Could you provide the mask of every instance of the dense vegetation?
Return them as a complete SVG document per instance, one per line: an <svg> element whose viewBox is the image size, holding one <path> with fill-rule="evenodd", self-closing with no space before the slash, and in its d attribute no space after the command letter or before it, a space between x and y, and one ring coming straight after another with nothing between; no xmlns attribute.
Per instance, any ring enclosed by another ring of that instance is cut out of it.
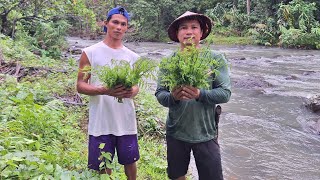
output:
<svg viewBox="0 0 320 180"><path fill-rule="evenodd" d="M45 1L35 0L0 0L0 32L13 38L25 40L28 48L35 53L53 57L58 57L61 53L61 48L64 42L62 37L68 33L94 38L102 32L102 22L105 18L106 11L112 7L119 5L125 6L132 15L132 20L130 24L129 36L127 36L127 40L149 41L164 41L168 40L166 30L171 22L178 16L187 10L206 14L212 18L215 25L213 31L208 39L216 43L243 44L253 43L264 45L273 45L285 47L289 47L319 49L320 35L320 1L316 0L226 0L205 0L201 1L193 0L180 1L170 0L115 0L111 1L97 0L49 0Z"/></svg>
<svg viewBox="0 0 320 180"><path fill-rule="evenodd" d="M105 177L87 169L87 138L86 134L87 114L87 97L77 94L75 90L75 84L77 72L77 64L75 59L53 59L48 57L35 55L23 46L24 42L13 40L5 36L0 36L0 43L0 136L0 179L72 179L99 179ZM141 90L139 96L135 99L139 124L139 139L141 158L139 162L139 179L164 179L166 174L165 148L158 143L163 143L164 128L163 123L164 111L156 101L152 93ZM118 163L112 165L114 170L113 179L125 179L123 171Z"/></svg>

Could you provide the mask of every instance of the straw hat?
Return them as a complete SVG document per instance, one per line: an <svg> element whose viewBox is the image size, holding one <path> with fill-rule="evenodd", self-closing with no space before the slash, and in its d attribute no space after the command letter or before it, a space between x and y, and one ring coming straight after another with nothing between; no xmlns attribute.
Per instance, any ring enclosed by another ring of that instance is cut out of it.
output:
<svg viewBox="0 0 320 180"><path fill-rule="evenodd" d="M179 42L178 38L177 37L177 33L179 26L179 25L182 20L195 17L199 21L203 34L201 38L201 40L205 39L210 33L213 25L212 21L209 17L202 14L194 13L195 12L186 11L185 13L180 16L176 19L169 25L168 32L169 37L172 41Z"/></svg>

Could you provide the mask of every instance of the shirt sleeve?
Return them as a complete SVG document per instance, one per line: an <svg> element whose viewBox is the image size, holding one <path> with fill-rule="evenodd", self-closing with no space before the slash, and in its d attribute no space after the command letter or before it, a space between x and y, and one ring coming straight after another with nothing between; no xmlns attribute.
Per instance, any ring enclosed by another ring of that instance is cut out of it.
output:
<svg viewBox="0 0 320 180"><path fill-rule="evenodd" d="M157 88L155 94L156 97L159 103L165 107L172 107L178 105L180 101L176 101L173 97L168 87L165 87L161 85L161 74L163 73L160 68L158 75L157 86Z"/></svg>
<svg viewBox="0 0 320 180"><path fill-rule="evenodd" d="M215 55L213 56L219 60L219 62L220 66L218 67L213 80L212 85L212 89L208 90L204 89L200 89L200 95L198 101L209 104L216 104L225 103L229 101L231 94L231 84L230 80L229 71L226 58L222 55Z"/></svg>

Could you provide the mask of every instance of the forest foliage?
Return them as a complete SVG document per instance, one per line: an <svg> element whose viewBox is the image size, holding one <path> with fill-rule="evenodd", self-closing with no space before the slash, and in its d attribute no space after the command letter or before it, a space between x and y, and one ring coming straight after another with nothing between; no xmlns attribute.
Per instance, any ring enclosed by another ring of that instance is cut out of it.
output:
<svg viewBox="0 0 320 180"><path fill-rule="evenodd" d="M130 28L126 40L131 41L168 41L166 30L172 21L187 10L205 14L212 18L215 25L213 31L208 39L222 36L225 37L245 37L253 40L255 44L315 49L319 49L320 35L319 36L320 5L320 1L316 0L226 0L205 0L201 1L193 0L180 1L170 0L115 0L111 1L99 0L48 0L44 1L38 0L0 0L0 32L3 34L12 38L18 38L25 41L31 51L43 55L53 57L58 57L61 53L61 48L65 47L63 37L67 35L78 35L93 38L102 33L103 21L108 10L113 7L121 5L125 7L131 14Z"/></svg>

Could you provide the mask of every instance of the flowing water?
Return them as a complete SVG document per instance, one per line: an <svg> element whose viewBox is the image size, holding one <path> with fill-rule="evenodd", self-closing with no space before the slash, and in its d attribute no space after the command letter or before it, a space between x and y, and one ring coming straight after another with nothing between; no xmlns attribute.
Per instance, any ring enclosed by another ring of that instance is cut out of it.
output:
<svg viewBox="0 0 320 180"><path fill-rule="evenodd" d="M228 103L222 104L223 112L219 127L219 141L221 149L224 179L242 179L246 180L257 179L285 179L308 180L320 179L320 135L316 134L310 126L314 121L320 119L319 114L312 113L303 105L306 98L320 93L320 51L302 50L293 50L252 46L212 46L212 49L225 54L229 61L232 83L232 97ZM155 43L125 43L126 46L141 55L157 60L169 54L179 46L177 44ZM78 42L77 46L88 46L98 41L86 41L75 38L68 38L71 44ZM193 179L197 179L196 168L191 164Z"/></svg>

